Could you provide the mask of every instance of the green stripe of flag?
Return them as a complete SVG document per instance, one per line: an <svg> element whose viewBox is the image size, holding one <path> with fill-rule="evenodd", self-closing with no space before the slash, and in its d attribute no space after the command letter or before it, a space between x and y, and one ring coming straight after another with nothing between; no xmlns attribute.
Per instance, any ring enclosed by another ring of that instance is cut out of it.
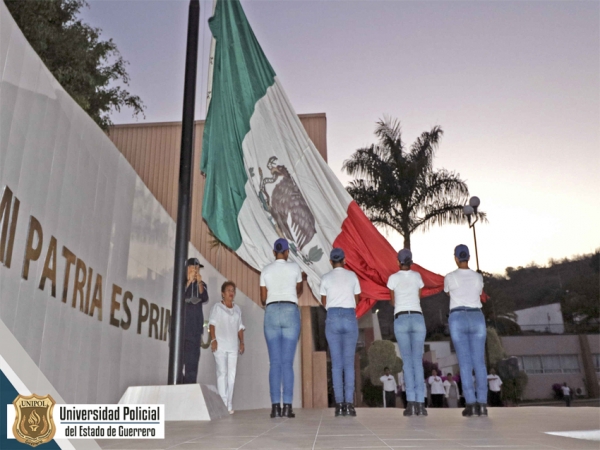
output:
<svg viewBox="0 0 600 450"><path fill-rule="evenodd" d="M209 21L211 31L216 41L211 100L204 130L201 169L206 175L202 214L212 232L223 243L234 250L240 247L242 240L237 221L238 215L246 197L245 188L247 177L243 159L242 143L250 128L250 120L258 100L265 96L267 90L274 82L275 72L266 58L248 22L239 0L218 0L214 16Z"/></svg>

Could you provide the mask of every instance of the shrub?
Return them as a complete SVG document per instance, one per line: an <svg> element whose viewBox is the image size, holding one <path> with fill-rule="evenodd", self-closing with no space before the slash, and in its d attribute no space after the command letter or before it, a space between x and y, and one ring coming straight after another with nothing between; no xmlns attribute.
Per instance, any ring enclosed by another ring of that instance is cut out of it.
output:
<svg viewBox="0 0 600 450"><path fill-rule="evenodd" d="M556 383L552 385L552 389L554 392L554 398L559 400L563 399L563 393L561 385L558 383Z"/></svg>
<svg viewBox="0 0 600 450"><path fill-rule="evenodd" d="M522 397L526 386L528 382L528 378L527 374L523 371L519 371L519 374L516 379L512 380L504 380L502 394L503 399L517 404Z"/></svg>
<svg viewBox="0 0 600 450"><path fill-rule="evenodd" d="M497 332L494 328L488 327L487 332L486 348L488 357L489 368L496 367L497 363L501 360L507 356L505 352L500 339Z"/></svg>
<svg viewBox="0 0 600 450"><path fill-rule="evenodd" d="M375 386L367 377L363 383L362 394L363 392L363 400L364 404L370 407L383 407L383 386Z"/></svg>
<svg viewBox="0 0 600 450"><path fill-rule="evenodd" d="M395 344L389 341L383 340L373 342L368 351L368 366L365 368L363 373L364 377L370 379L370 382L375 386L381 386L382 384L379 378L383 375L385 367L389 367L390 373L396 376L396 374L402 371L402 360L396 356L395 348Z"/></svg>

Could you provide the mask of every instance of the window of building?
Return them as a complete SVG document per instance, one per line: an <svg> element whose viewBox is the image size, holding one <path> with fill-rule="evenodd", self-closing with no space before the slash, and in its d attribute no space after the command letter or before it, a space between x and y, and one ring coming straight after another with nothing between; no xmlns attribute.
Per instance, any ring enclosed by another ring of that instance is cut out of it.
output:
<svg viewBox="0 0 600 450"><path fill-rule="evenodd" d="M579 363L577 355L562 355L560 356L563 373L580 373Z"/></svg>
<svg viewBox="0 0 600 450"><path fill-rule="evenodd" d="M528 374L541 374L572 373L580 373L579 359L577 355L528 355L526 356L517 357L519 364L519 369L524 371ZM596 369L600 373L600 354L594 354L595 359Z"/></svg>
<svg viewBox="0 0 600 450"><path fill-rule="evenodd" d="M543 369L543 373L562 373L561 365L561 361L559 355L545 355L541 356Z"/></svg>
<svg viewBox="0 0 600 450"><path fill-rule="evenodd" d="M540 356L523 356L523 367L525 372L529 374L539 374L543 373L542 365Z"/></svg>

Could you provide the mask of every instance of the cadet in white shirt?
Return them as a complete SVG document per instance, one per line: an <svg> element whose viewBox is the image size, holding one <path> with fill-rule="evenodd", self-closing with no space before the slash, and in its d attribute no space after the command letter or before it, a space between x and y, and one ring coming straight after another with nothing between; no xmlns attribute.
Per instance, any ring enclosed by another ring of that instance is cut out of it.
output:
<svg viewBox="0 0 600 450"><path fill-rule="evenodd" d="M449 325L451 337L455 348L460 369L460 373L466 375L461 377L463 394L466 402L466 406L462 413L465 417L474 416L487 416L487 371L485 363L486 326L484 316L481 310L482 305L480 299L483 289L483 278L481 274L469 269L468 262L470 258L469 250L466 245L462 244L455 247L454 256L458 269L446 275L444 282L444 291L450 295L450 306ZM470 374L475 370L476 388Z"/></svg>
<svg viewBox="0 0 600 450"><path fill-rule="evenodd" d="M336 406L335 411L335 416L346 415L357 416L353 403L355 384L354 362L358 332L358 325L356 317L355 308L358 303L361 290L358 278L354 272L345 269L345 254L341 248L334 248L330 254L330 260L333 270L324 275L321 280L320 291L322 305L327 309L327 315L325 332L330 352L332 367L332 376Z"/></svg>
<svg viewBox="0 0 600 450"><path fill-rule="evenodd" d="M234 413L232 402L236 373L238 354L243 354L245 350L244 341L244 332L245 328L242 322L241 309L233 303L236 292L236 284L227 280L221 287L222 301L212 307L209 319L209 330L211 338L211 348L215 358L217 373L217 388L230 414Z"/></svg>
<svg viewBox="0 0 600 450"><path fill-rule="evenodd" d="M385 402L384 407L391 408L396 408L396 393L397 385L395 379L395 377L390 374L390 370L387 366L384 369L384 375L380 379L383 385L384 395L384 400Z"/></svg>
<svg viewBox="0 0 600 450"><path fill-rule="evenodd" d="M490 406L503 406L502 398L501 393L501 387L503 383L500 377L496 373L495 369L491 367L490 372L487 378L488 379L489 393L489 402Z"/></svg>
<svg viewBox="0 0 600 450"><path fill-rule="evenodd" d="M428 378L428 383L431 387L431 402L433 408L442 408L445 391L444 386L442 378L438 375L436 370L432 370L432 375Z"/></svg>
<svg viewBox="0 0 600 450"><path fill-rule="evenodd" d="M420 415L427 416L427 411L423 400L425 396L424 387L423 355L426 332L425 323L420 303L421 290L424 286L423 280L418 272L410 270L412 263L412 252L408 249L402 249L398 254L398 263L400 270L389 277L387 286L390 290L391 303L394 307L394 331L403 362L403 366L407 405L404 412L404 416Z"/></svg>
<svg viewBox="0 0 600 450"><path fill-rule="evenodd" d="M294 379L293 362L300 332L300 313L298 307L298 297L302 292L302 272L297 263L287 261L289 256L289 245L286 239L280 238L274 244L274 254L276 261L264 267L260 277L260 288L261 302L266 308L264 323L264 332L269 354L270 365L269 378L272 407L271 418L284 416L290 418L296 417L292 409ZM283 389L283 413L280 405Z"/></svg>

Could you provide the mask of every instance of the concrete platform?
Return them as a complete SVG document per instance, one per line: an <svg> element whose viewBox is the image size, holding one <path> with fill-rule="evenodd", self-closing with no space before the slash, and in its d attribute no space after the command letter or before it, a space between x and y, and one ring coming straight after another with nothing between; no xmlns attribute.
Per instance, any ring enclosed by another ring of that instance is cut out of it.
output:
<svg viewBox="0 0 600 450"><path fill-rule="evenodd" d="M429 417L402 417L402 409L391 409L359 408L357 418L333 417L333 409L315 410L296 410L296 419L269 419L267 410L240 411L229 417L210 422L171 422L166 424L166 438L162 440L139 440L135 441L97 440L102 449L168 449L172 450L221 449L400 449L404 448L445 450L470 449L566 449L571 450L600 448L600 442L546 434L552 432L600 430L600 409L592 407L567 408L563 407L519 407L514 408L490 408L490 418L463 418L460 414L460 409L429 410Z"/></svg>

